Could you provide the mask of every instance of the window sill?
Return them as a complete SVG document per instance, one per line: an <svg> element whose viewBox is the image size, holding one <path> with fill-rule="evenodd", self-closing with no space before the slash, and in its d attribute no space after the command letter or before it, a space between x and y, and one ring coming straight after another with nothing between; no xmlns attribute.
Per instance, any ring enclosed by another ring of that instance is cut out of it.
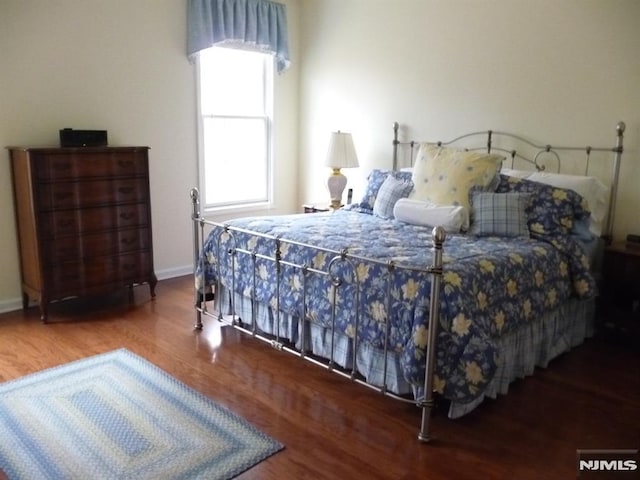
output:
<svg viewBox="0 0 640 480"><path fill-rule="evenodd" d="M274 206L272 203L264 202L259 203L216 207L205 207L201 210L205 216L223 216L228 217L229 215L240 214L245 214L253 212L263 212L273 210Z"/></svg>

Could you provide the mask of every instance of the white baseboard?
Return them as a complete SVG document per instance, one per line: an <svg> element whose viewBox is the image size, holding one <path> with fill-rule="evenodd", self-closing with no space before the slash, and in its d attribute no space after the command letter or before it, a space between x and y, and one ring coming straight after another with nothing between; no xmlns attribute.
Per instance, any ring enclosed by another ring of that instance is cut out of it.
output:
<svg viewBox="0 0 640 480"><path fill-rule="evenodd" d="M19 298L11 299L0 300L0 313L4 313L8 312L22 309L22 299L20 296Z"/></svg>
<svg viewBox="0 0 640 480"><path fill-rule="evenodd" d="M184 266L156 271L156 275L159 280L163 280L193 274L193 265ZM16 298L0 299L0 313L4 313L22 309L22 300L21 296Z"/></svg>
<svg viewBox="0 0 640 480"><path fill-rule="evenodd" d="M183 276L188 275L192 275L194 271L193 264L188 264L190 265L156 271L156 275L159 280L161 280Z"/></svg>

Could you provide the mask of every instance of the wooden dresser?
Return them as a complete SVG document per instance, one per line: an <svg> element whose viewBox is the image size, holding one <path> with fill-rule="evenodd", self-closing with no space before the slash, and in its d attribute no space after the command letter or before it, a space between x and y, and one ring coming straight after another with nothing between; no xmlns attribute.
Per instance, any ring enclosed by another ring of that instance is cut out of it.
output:
<svg viewBox="0 0 640 480"><path fill-rule="evenodd" d="M9 147L14 191L14 201L19 245L23 299L23 308L27 308L30 299L39 302L42 319L46 322L49 302L66 298L107 293L126 286L148 283L153 297L157 280L154 275L149 184L148 147L93 147L71 148Z"/></svg>

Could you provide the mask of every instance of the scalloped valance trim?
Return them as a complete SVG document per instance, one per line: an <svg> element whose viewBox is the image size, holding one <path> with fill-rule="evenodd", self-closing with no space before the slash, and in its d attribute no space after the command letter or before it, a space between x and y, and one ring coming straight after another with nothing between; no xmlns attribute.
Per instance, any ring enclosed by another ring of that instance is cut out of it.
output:
<svg viewBox="0 0 640 480"><path fill-rule="evenodd" d="M258 51L272 54L275 58L277 71L281 73L290 66L286 12L286 5L266 0L188 0L188 25L187 52L189 60L193 62L199 51L218 45Z"/></svg>

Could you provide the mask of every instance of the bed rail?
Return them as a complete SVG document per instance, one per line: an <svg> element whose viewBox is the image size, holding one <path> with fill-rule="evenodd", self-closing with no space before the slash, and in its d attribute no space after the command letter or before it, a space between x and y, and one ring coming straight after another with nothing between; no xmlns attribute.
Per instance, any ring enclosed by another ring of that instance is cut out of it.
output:
<svg viewBox="0 0 640 480"><path fill-rule="evenodd" d="M443 246L445 239L445 230L438 226L432 231L433 253L433 264L421 270L431 275L427 344L425 359L424 395L416 400L397 395L387 389L387 351L389 324L386 320L383 382L381 386L369 384L357 371L356 353L359 340L354 334L353 356L350 369L346 370L334 364L335 323L337 304L334 299L343 282L333 271L340 264L349 266L355 285L358 285L358 274L354 262L361 260L385 265L390 273L397 267L393 262L385 262L352 254L346 250L338 251L317 247L242 229L208 220L202 217L200 210L200 194L194 187L190 193L192 205L194 273L196 277L194 292L194 302L196 317L194 328L200 331L203 327L203 315L208 316L266 343L279 350L285 351L395 399L417 405L422 411L421 423L418 438L422 443L431 441L430 420L434 406L433 380L435 364L435 352L440 305L439 301L443 259ZM285 266L299 270L302 279L301 326L302 342L300 348L280 336L280 316L279 293L281 279L279 274L275 275L276 289L272 311L275 317L276 332L268 336L257 329L255 314L255 300L252 296L252 319L240 319L236 313L235 294L230 295L232 315L225 315L222 311L222 300L217 298L212 311L206 303L222 291L220 265L218 261L217 283L211 293L205 289L204 259L202 254L205 240L211 234L206 231L212 227L217 229L217 256L227 255L231 265L232 284L226 286L231 292L235 292L236 260L237 256L248 256L253 262L253 292L255 292L256 272L255 263L258 258L272 262L277 273ZM328 359L321 359L309 353L305 344L307 323L306 298L306 280L311 275L327 276L333 286L333 305L331 315L331 352ZM325 253L331 258L326 269L322 270L283 260L282 251L286 244L303 246ZM240 247L234 237L239 234L247 234L272 240L275 247L274 251L267 255ZM233 245L225 251L221 251L221 236L226 234ZM354 331L358 332L360 313L356 307L354 315ZM386 299L389 306L390 297L390 279ZM356 291L359 296L359 286Z"/></svg>
<svg viewBox="0 0 640 480"><path fill-rule="evenodd" d="M555 163L555 171L560 174L562 167L562 159L565 154L574 153L583 155L582 159L583 163L582 175L589 175L591 166L592 154L596 152L613 153L611 157L611 166L609 174L610 195L607 216L602 237L610 244L612 238L621 160L623 149L624 132L626 127L624 122L620 121L616 126L616 141L614 147L568 146L555 146L535 143L521 136L506 132L493 130L480 131L464 134L447 141L399 141L399 134L400 123L393 122L393 170L399 169L399 150L404 147L408 149L411 164L414 160L419 146L423 143L429 143L444 146L455 146L471 151L483 150L488 153L495 152L503 153L510 162L510 167L514 168L516 160L522 162L533 169L541 171L546 169L549 161Z"/></svg>

